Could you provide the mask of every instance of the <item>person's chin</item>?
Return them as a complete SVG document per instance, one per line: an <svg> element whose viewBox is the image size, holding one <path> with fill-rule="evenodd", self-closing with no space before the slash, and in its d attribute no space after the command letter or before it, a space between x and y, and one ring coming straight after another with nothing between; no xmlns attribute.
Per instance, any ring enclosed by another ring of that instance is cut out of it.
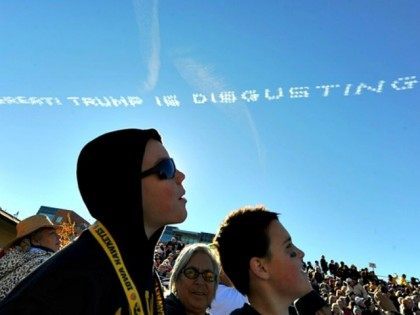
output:
<svg viewBox="0 0 420 315"><path fill-rule="evenodd" d="M175 218L173 223L181 223L185 221L187 217L187 211L185 205L183 205L175 210L175 211L177 214Z"/></svg>
<svg viewBox="0 0 420 315"><path fill-rule="evenodd" d="M182 215L180 219L180 222L177 223L181 223L185 221L187 217L188 214L186 209L184 206L183 210Z"/></svg>
<svg viewBox="0 0 420 315"><path fill-rule="evenodd" d="M187 211L186 207L187 201L185 198L183 198L180 200L182 204L180 206L180 210L182 214L182 221L180 222L184 222L186 220L187 216Z"/></svg>

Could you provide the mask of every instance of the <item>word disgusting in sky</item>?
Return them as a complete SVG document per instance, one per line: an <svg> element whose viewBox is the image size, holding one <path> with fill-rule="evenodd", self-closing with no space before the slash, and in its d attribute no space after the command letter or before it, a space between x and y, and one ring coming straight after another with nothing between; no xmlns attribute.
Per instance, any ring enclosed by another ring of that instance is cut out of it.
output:
<svg viewBox="0 0 420 315"><path fill-rule="evenodd" d="M297 99L308 98L314 94L325 98L334 95L341 95L346 97L353 96L357 96L368 93L373 93L380 94L387 88L396 91L401 91L409 89L413 89L415 84L418 83L416 76L406 76L387 83L385 80L379 80L375 85L364 83L354 84L350 83L342 84L329 84L317 85L312 87L306 86L296 86L285 89L278 87L274 89L267 88L261 91L252 89L241 91L227 90L218 92L202 93L193 93L191 97L192 103L199 105L215 103L228 104L232 104L240 101L244 101L249 103L256 102L260 100L271 102L279 101L284 98ZM69 96L64 98L53 97L17 96L0 96L0 105L61 105L65 102L69 103L74 106L97 107L134 107L144 104L143 98L136 96L122 96L116 97L112 96L90 97ZM181 102L175 94L170 95L155 96L154 101L158 106L177 107L181 106Z"/></svg>

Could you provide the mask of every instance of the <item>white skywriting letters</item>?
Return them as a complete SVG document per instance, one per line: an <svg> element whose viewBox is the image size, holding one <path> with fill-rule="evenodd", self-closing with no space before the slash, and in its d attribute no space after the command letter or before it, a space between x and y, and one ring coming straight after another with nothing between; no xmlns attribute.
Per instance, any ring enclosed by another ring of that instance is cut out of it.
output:
<svg viewBox="0 0 420 315"><path fill-rule="evenodd" d="M314 85L316 86L279 86L269 87L259 90L255 89L239 90L227 90L208 92L207 93L198 91L193 93L187 103L196 105L215 104L234 104L238 102L254 103L259 102L281 102L287 99L306 99L316 97L326 98L331 97L338 97L342 96L346 97L368 95L378 95L388 91L403 91L413 89L418 82L416 76L402 76L392 81L380 80L373 82L347 83L341 84L337 83ZM42 97L28 96L0 96L0 105L60 106L67 104L78 107L127 108L134 108L144 104L154 104L160 107L180 107L182 103L180 98L175 94L154 96L153 101L149 102L138 96L78 96L54 97L46 96Z"/></svg>

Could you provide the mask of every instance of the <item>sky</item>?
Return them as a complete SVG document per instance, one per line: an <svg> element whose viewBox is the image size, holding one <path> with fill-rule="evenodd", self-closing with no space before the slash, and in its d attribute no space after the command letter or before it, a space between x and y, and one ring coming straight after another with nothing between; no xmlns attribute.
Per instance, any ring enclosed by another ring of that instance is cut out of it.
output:
<svg viewBox="0 0 420 315"><path fill-rule="evenodd" d="M177 227L186 230L215 233L221 221L231 211L245 205L263 204L271 210L281 213L280 220L290 232L294 241L306 254L305 260L314 261L322 256L363 268L375 262L377 275L395 274L420 277L420 192L420 167L419 51L420 45L418 16L420 2L416 1L242 1L140 1L42 1L0 1L0 39L0 207L22 219L37 212L41 205L74 210L89 221L94 222L79 195L75 173L77 157L84 144L102 133L121 128L157 128L166 147L185 177L188 219Z"/></svg>

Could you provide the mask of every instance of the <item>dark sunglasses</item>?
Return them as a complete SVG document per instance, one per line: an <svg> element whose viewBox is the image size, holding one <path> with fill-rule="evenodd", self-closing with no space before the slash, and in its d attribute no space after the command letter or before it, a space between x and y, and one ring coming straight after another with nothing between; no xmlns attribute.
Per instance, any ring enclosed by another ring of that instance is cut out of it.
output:
<svg viewBox="0 0 420 315"><path fill-rule="evenodd" d="M168 158L159 162L158 164L151 168L141 173L141 178L143 178L150 175L155 174L162 180L174 178L176 173L176 167L174 162L172 158Z"/></svg>
<svg viewBox="0 0 420 315"><path fill-rule="evenodd" d="M182 272L186 278L193 280L197 279L200 276L198 275L202 275L202 278L207 282L213 282L216 280L216 276L213 271L207 270L200 272L194 267L187 267L189 268L184 268Z"/></svg>

